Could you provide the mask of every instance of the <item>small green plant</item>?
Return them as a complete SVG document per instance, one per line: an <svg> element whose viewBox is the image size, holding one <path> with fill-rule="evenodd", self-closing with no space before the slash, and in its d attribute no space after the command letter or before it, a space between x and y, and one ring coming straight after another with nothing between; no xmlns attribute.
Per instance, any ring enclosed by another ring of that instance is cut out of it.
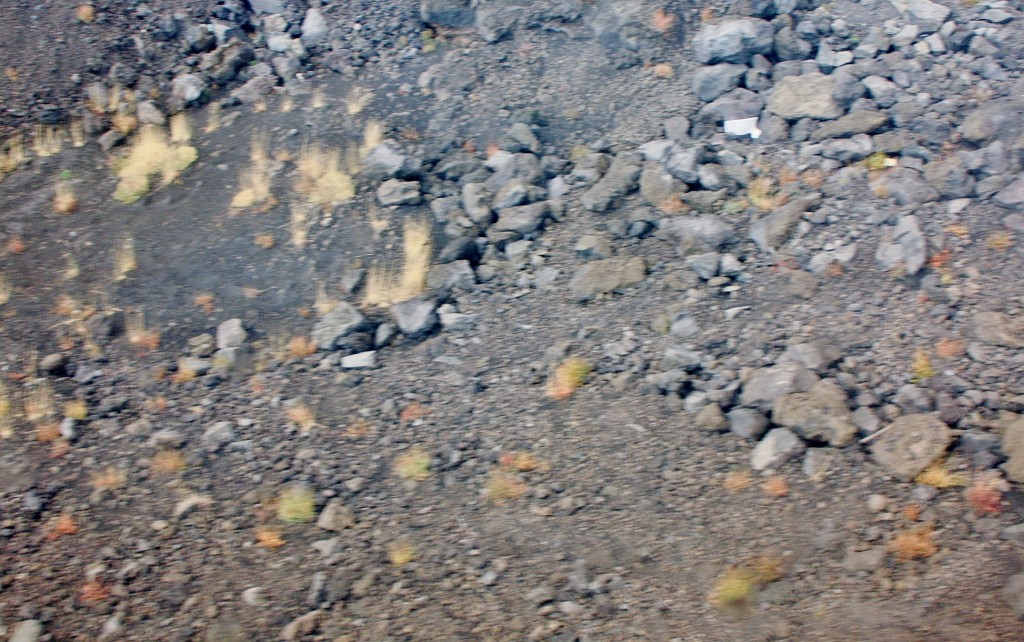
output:
<svg viewBox="0 0 1024 642"><path fill-rule="evenodd" d="M734 614L742 614L750 611L755 603L758 589L758 585L754 573L744 568L729 568L721 577L715 585L709 598L712 605L723 611Z"/></svg>
<svg viewBox="0 0 1024 642"><path fill-rule="evenodd" d="M548 396L557 400L563 400L568 398L579 388L583 385L591 370L590 365L580 357L569 357L557 366L548 382L547 389Z"/></svg>
<svg viewBox="0 0 1024 642"><path fill-rule="evenodd" d="M896 159L891 158L882 152L876 152L861 161L861 165L870 171L880 171L887 168L895 166L897 163Z"/></svg>
<svg viewBox="0 0 1024 642"><path fill-rule="evenodd" d="M933 377L935 373L930 356L925 350L916 350L911 367L911 383L919 383L929 378Z"/></svg>
<svg viewBox="0 0 1024 642"><path fill-rule="evenodd" d="M312 521L315 515L314 492L306 486L293 486L282 491L277 501L277 511L279 519L288 523L306 523Z"/></svg>

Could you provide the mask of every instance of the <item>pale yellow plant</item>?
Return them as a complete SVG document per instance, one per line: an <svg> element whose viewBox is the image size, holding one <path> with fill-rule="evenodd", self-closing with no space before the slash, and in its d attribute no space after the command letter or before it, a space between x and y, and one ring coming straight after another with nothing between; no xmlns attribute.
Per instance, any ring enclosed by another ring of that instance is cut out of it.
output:
<svg viewBox="0 0 1024 642"><path fill-rule="evenodd" d="M10 299L13 293L13 287L6 277L6 276L0 273L0 305L5 305Z"/></svg>
<svg viewBox="0 0 1024 642"><path fill-rule="evenodd" d="M266 133L256 133L252 136L250 151L250 165L241 173L240 180L241 189L232 197L231 208L246 208L262 204L269 201L272 197L270 190L272 168L269 153L269 140Z"/></svg>
<svg viewBox="0 0 1024 642"><path fill-rule="evenodd" d="M429 269L433 248L430 225L427 221L410 219L405 221L403 229L403 262L401 271L397 271L388 264L372 266L368 274L364 305L371 306L386 306L413 298L423 293L426 289L426 276Z"/></svg>
<svg viewBox="0 0 1024 642"><path fill-rule="evenodd" d="M37 157L43 158L55 155L61 151L63 142L60 130L52 126L36 125L34 129L33 145L32 148Z"/></svg>
<svg viewBox="0 0 1024 642"><path fill-rule="evenodd" d="M310 220L310 216L313 206L305 204L300 204L294 203L290 205L290 238L293 245L297 248L302 249L307 245Z"/></svg>
<svg viewBox="0 0 1024 642"><path fill-rule="evenodd" d="M365 88L356 86L351 89L346 98L346 108L347 112L350 116L354 116L360 113L367 107L374 97L374 93L370 90Z"/></svg>
<svg viewBox="0 0 1024 642"><path fill-rule="evenodd" d="M297 163L299 178L296 187L297 191L303 194L309 203L326 207L331 207L351 200L355 195L355 184L351 177L341 166L339 151L316 144L307 144L300 152Z"/></svg>
<svg viewBox="0 0 1024 642"><path fill-rule="evenodd" d="M324 316L337 307L338 301L330 296L327 291L326 284L322 282L317 282L316 292L314 304L314 308L319 316Z"/></svg>
<svg viewBox="0 0 1024 642"><path fill-rule="evenodd" d="M152 190L151 180L159 174L162 186L172 182L198 158L198 151L194 147L170 141L164 129L155 125L147 125L141 128L131 144L127 153L115 162L115 170L120 179L113 198L128 204L133 203Z"/></svg>
<svg viewBox="0 0 1024 642"><path fill-rule="evenodd" d="M135 270L138 266L134 247L134 240L128 236L120 242L115 250L114 254L113 279L115 282L125 280L130 272Z"/></svg>
<svg viewBox="0 0 1024 642"><path fill-rule="evenodd" d="M27 392L24 401L24 408L25 418L31 422L38 422L53 416L56 413L53 389L48 382L42 381Z"/></svg>
<svg viewBox="0 0 1024 642"><path fill-rule="evenodd" d="M184 145L190 142L193 134L190 120L185 112L181 112L171 116L169 127L171 141L176 144Z"/></svg>
<svg viewBox="0 0 1024 642"><path fill-rule="evenodd" d="M363 143L359 150L360 157L364 157L383 141L384 133L384 126L380 121L370 120L365 124L363 135Z"/></svg>

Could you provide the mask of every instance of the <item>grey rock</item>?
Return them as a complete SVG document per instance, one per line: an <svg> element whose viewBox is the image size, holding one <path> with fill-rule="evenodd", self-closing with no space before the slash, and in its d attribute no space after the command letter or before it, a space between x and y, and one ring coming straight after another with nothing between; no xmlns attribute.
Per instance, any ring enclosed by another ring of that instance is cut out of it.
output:
<svg viewBox="0 0 1024 642"><path fill-rule="evenodd" d="M523 122L518 122L511 125L505 136L502 146L506 151L540 153L542 145L539 140L529 125Z"/></svg>
<svg viewBox="0 0 1024 642"><path fill-rule="evenodd" d="M909 275L917 274L923 267L927 258L926 251L926 242L921 232L916 216L908 215L900 218L897 225L891 231L887 231L879 245L875 257L879 266L886 270L899 269Z"/></svg>
<svg viewBox="0 0 1024 642"><path fill-rule="evenodd" d="M965 139L974 143L988 143L998 138L1009 141L1015 139L1024 128L1024 123L1021 122L1024 114L1024 103L1018 98L1003 98L987 102L967 115L962 124L960 130Z"/></svg>
<svg viewBox="0 0 1024 642"><path fill-rule="evenodd" d="M992 200L997 204L1008 209L1019 210L1024 210L1024 172L1008 185L997 193Z"/></svg>
<svg viewBox="0 0 1024 642"><path fill-rule="evenodd" d="M343 503L340 499L335 498L328 501L318 517L316 526L322 529L336 532L351 528L355 526L356 522L355 516L351 508Z"/></svg>
<svg viewBox="0 0 1024 642"><path fill-rule="evenodd" d="M463 208L469 217L474 223L484 226L490 225L493 220L494 215L490 207L491 197L491 193L483 183L467 183L462 190L462 200Z"/></svg>
<svg viewBox="0 0 1024 642"><path fill-rule="evenodd" d="M249 7L257 14L280 14L284 12L284 5L283 0L249 0Z"/></svg>
<svg viewBox="0 0 1024 642"><path fill-rule="evenodd" d="M168 429L162 429L152 433L147 444L154 448L178 448L186 441L185 437L180 431Z"/></svg>
<svg viewBox="0 0 1024 642"><path fill-rule="evenodd" d="M504 151L500 151L486 160L485 166L493 171L492 175L485 180L484 185L494 194L510 181L519 181L525 184L531 184L541 177L542 172L539 160L535 155L528 153L522 153L512 154Z"/></svg>
<svg viewBox="0 0 1024 642"><path fill-rule="evenodd" d="M699 179L699 166L708 159L705 149L702 145L694 145L684 146L677 144L673 144L668 151L665 167L672 176L686 183L697 183Z"/></svg>
<svg viewBox="0 0 1024 642"><path fill-rule="evenodd" d="M806 392L799 392L788 394L777 399L774 404L772 414L772 421L778 425L791 428L806 440L827 440L831 446L840 447L847 445L851 442L857 430L851 419L851 414L847 405L846 394L833 380L821 380Z"/></svg>
<svg viewBox="0 0 1024 642"><path fill-rule="evenodd" d="M376 367L376 359L377 351L371 350L345 356L341 359L340 364L343 369L371 369Z"/></svg>
<svg viewBox="0 0 1024 642"><path fill-rule="evenodd" d="M529 234L539 229L543 224L548 214L548 202L539 202L527 205L507 208L500 213L498 219L491 228L496 231L512 232L522 235Z"/></svg>
<svg viewBox="0 0 1024 642"><path fill-rule="evenodd" d="M420 168L420 163L404 153L396 142L389 140L385 140L373 148L360 163L360 175L367 180L374 181L395 178L409 178L415 176Z"/></svg>
<svg viewBox="0 0 1024 642"><path fill-rule="evenodd" d="M720 261L720 255L716 252L712 252L694 255L691 255L686 258L686 265L696 272L700 278L706 281L717 275Z"/></svg>
<svg viewBox="0 0 1024 642"><path fill-rule="evenodd" d="M1008 460L1001 465L1006 475L1008 480L1019 483L1024 482L1024 418L1019 418L1004 427L1001 442L1001 452Z"/></svg>
<svg viewBox="0 0 1024 642"><path fill-rule="evenodd" d="M803 460L802 471L807 478L813 481L820 481L828 471L836 457L836 450L829 448L808 448Z"/></svg>
<svg viewBox="0 0 1024 642"><path fill-rule="evenodd" d="M146 100L139 103L136 108L136 113L139 123L146 124L163 125L166 121L166 117L157 105L152 101Z"/></svg>
<svg viewBox="0 0 1024 642"><path fill-rule="evenodd" d="M834 51L823 41L819 43L818 51L815 60L823 70L830 71L838 67L849 64L853 61L854 56L853 52L847 51Z"/></svg>
<svg viewBox="0 0 1024 642"><path fill-rule="evenodd" d="M574 246L574 250L578 256L587 260L597 260L610 258L613 254L613 251L610 239L604 235L588 234L581 237Z"/></svg>
<svg viewBox="0 0 1024 642"><path fill-rule="evenodd" d="M507 4L500 2L493 2L488 4L478 3L475 18L475 24L477 32L486 42L491 43L497 42L510 37L513 31L525 14L525 7L512 4Z"/></svg>
<svg viewBox="0 0 1024 642"><path fill-rule="evenodd" d="M390 179L383 182L379 187L377 191L377 198L380 204L387 206L396 205L414 205L420 203L422 199L419 181L405 181L397 179Z"/></svg>
<svg viewBox="0 0 1024 642"><path fill-rule="evenodd" d="M887 472L905 482L909 482L946 451L953 438L947 425L936 417L929 414L913 414L900 417L884 428L884 432L871 444L871 453L874 460Z"/></svg>
<svg viewBox="0 0 1024 642"><path fill-rule="evenodd" d="M720 62L745 63L754 55L770 53L774 43L774 30L769 22L753 18L742 18L715 24L704 24L694 39L694 54L698 62L705 64Z"/></svg>
<svg viewBox="0 0 1024 642"><path fill-rule="evenodd" d="M835 119L843 114L843 109L833 97L834 83L833 78L814 72L798 76L787 76L777 83L768 96L766 107L769 112L790 120L805 118L824 120Z"/></svg>
<svg viewBox="0 0 1024 642"><path fill-rule="evenodd" d="M830 138L842 138L857 134L870 134L878 132L889 123L889 116L882 112L871 110L858 110L834 120L823 123L812 135L813 140L822 140Z"/></svg>
<svg viewBox="0 0 1024 642"><path fill-rule="evenodd" d="M729 428L732 433L747 439L758 439L764 434L768 424L768 420L763 413L747 408L735 408L726 415L729 422Z"/></svg>
<svg viewBox="0 0 1024 642"><path fill-rule="evenodd" d="M646 275L646 264L642 257L619 257L590 262L579 268L569 283L569 289L577 300L587 300L600 293L610 293L643 281Z"/></svg>
<svg viewBox="0 0 1024 642"><path fill-rule="evenodd" d="M269 95L278 82L277 76L272 75L257 76L250 79L241 86L235 89L230 92L230 97L234 100L240 103L249 105L257 103L266 96Z"/></svg>
<svg viewBox="0 0 1024 642"><path fill-rule="evenodd" d="M1003 597L1014 612L1020 617L1024 617L1024 573L1019 573L1009 577L1007 582L1001 592Z"/></svg>
<svg viewBox="0 0 1024 642"><path fill-rule="evenodd" d="M684 253L695 247L701 247L711 251L717 251L739 239L735 229L720 217L712 216L701 216L699 217L669 217L658 221L659 233L677 241L679 252Z"/></svg>
<svg viewBox="0 0 1024 642"><path fill-rule="evenodd" d="M810 193L793 199L771 213L756 220L750 227L750 237L763 252L774 252L776 248L788 241L794 227L803 217L806 212L817 209L822 197L821 193Z"/></svg>
<svg viewBox="0 0 1024 642"><path fill-rule="evenodd" d="M511 181L502 187L494 197L491 207L496 211L500 211L507 208L521 205L528 202L530 193L530 187L519 181Z"/></svg>
<svg viewBox="0 0 1024 642"><path fill-rule="evenodd" d="M588 210L596 212L604 212L624 196L628 194L636 188L641 169L638 156L631 153L617 154L605 175L594 185L581 196L581 204Z"/></svg>
<svg viewBox="0 0 1024 642"><path fill-rule="evenodd" d="M866 88L857 77L842 70L838 70L829 75L833 80L833 86L832 95L834 100L844 109L848 108L856 101L864 96L867 92Z"/></svg>
<svg viewBox="0 0 1024 642"><path fill-rule="evenodd" d="M323 612L316 610L308 613L293 620L282 629L280 633L280 639L286 642L296 642L306 636L312 634L317 628Z"/></svg>
<svg viewBox="0 0 1024 642"><path fill-rule="evenodd" d="M405 335L411 338L421 337L431 332L440 322L436 311L437 301L430 299L425 300L417 299L394 304L390 308L392 316L399 330Z"/></svg>
<svg viewBox="0 0 1024 642"><path fill-rule="evenodd" d="M475 20L475 13L472 0L422 0L420 4L420 16L424 23L448 27L464 27L473 24Z"/></svg>
<svg viewBox="0 0 1024 642"><path fill-rule="evenodd" d="M818 379L816 375L801 364L791 362L756 370L744 385L740 398L740 403L745 406L754 407L764 411L770 410L778 399L786 395L796 392L805 392L809 390L817 383Z"/></svg>
<svg viewBox="0 0 1024 642"><path fill-rule="evenodd" d="M896 103L898 90L898 86L890 80L880 76L868 76L861 80L862 84L866 87L872 99L882 108L887 108Z"/></svg>
<svg viewBox="0 0 1024 642"><path fill-rule="evenodd" d="M955 154L949 157L933 161L926 166L924 174L925 178L941 197L951 199L966 197L972 194L974 190L975 181L968 171L965 158L959 154ZM1021 180L1020 197L1024 200L1024 180ZM999 202L999 194L993 199Z"/></svg>
<svg viewBox="0 0 1024 642"><path fill-rule="evenodd" d="M978 312L971 318L968 328L969 337L984 344L1013 348L1019 348L1024 347L1024 319L997 312Z"/></svg>
<svg viewBox="0 0 1024 642"><path fill-rule="evenodd" d="M867 158L873 152L873 142L871 136L864 134L856 134L852 138L827 140L822 145L821 155L827 158L834 159L847 164Z"/></svg>
<svg viewBox="0 0 1024 642"><path fill-rule="evenodd" d="M42 634L43 627L42 622L35 620L25 620L18 623L11 636L9 642L37 642Z"/></svg>
<svg viewBox="0 0 1024 642"><path fill-rule="evenodd" d="M694 418L694 424L700 429L713 432L724 431L728 428L729 423L718 404L712 403L705 406L698 411Z"/></svg>
<svg viewBox="0 0 1024 642"><path fill-rule="evenodd" d="M1021 547L1024 547L1024 522L1006 527L1001 531L1001 538L1014 544Z"/></svg>
<svg viewBox="0 0 1024 642"><path fill-rule="evenodd" d="M218 324L216 344L218 349L233 348L241 347L245 342L247 338L247 333L240 318L232 318Z"/></svg>
<svg viewBox="0 0 1024 642"><path fill-rule="evenodd" d="M206 25L192 25L185 30L184 35L187 51L190 53L200 53L207 52L215 48L217 44L216 38Z"/></svg>
<svg viewBox="0 0 1024 642"><path fill-rule="evenodd" d="M785 428L773 428L765 436L755 447L751 453L750 463L753 469L758 471L776 467L789 460L798 457L806 448L804 442L793 432Z"/></svg>
<svg viewBox="0 0 1024 642"><path fill-rule="evenodd" d="M758 117L765 105L765 99L759 94L744 88L737 88L730 91L702 107L698 114L700 122L715 124L730 120Z"/></svg>
<svg viewBox="0 0 1024 642"><path fill-rule="evenodd" d="M837 349L831 346L825 346L814 343L800 343L789 346L779 358L779 363L793 362L798 363L811 370L821 373L825 372L831 364L838 360L840 355Z"/></svg>
<svg viewBox="0 0 1024 642"><path fill-rule="evenodd" d="M171 84L171 92L173 97L178 100L184 105L189 105L198 103L201 99L206 89L206 83L200 76L193 74L183 74L174 78Z"/></svg>
<svg viewBox="0 0 1024 642"><path fill-rule="evenodd" d="M710 102L738 86L741 79L748 69L745 65L740 65L728 63L722 63L717 65L704 67L695 72L691 78L691 90L702 102Z"/></svg>
<svg viewBox="0 0 1024 642"><path fill-rule="evenodd" d="M699 370L703 356L698 352L681 347L674 346L666 349L662 361L663 366L671 369L680 368L687 371Z"/></svg>
<svg viewBox="0 0 1024 642"><path fill-rule="evenodd" d="M427 275L427 287L433 290L450 289L460 289L466 291L472 291L476 283L476 276L469 261L459 260L432 266Z"/></svg>
<svg viewBox="0 0 1024 642"><path fill-rule="evenodd" d="M205 450L214 453L220 450L229 443L235 440L236 436L234 432L232 422L228 421L222 421L214 424L205 430L200 440Z"/></svg>
<svg viewBox="0 0 1024 642"><path fill-rule="evenodd" d="M929 0L890 0L891 4L909 20L921 28L924 33L937 31L947 19L951 12L948 7Z"/></svg>
<svg viewBox="0 0 1024 642"><path fill-rule="evenodd" d="M796 60L803 60L809 57L813 48L811 43L801 38L788 24L776 32L774 40L774 50L779 61Z"/></svg>
<svg viewBox="0 0 1024 642"><path fill-rule="evenodd" d="M467 314L451 312L440 313L440 322L443 329L447 331L458 332L472 329L476 323L478 316L474 314Z"/></svg>
<svg viewBox="0 0 1024 642"><path fill-rule="evenodd" d="M905 167L893 167L881 173L879 177L872 182L872 186L876 193L895 199L898 205L915 205L938 200L939 194L922 176L918 171Z"/></svg>
<svg viewBox="0 0 1024 642"><path fill-rule="evenodd" d="M350 334L364 330L368 327L365 317L353 306L349 303L342 301L316 323L311 333L311 338L318 348L324 350L333 350L339 341Z"/></svg>
<svg viewBox="0 0 1024 642"><path fill-rule="evenodd" d="M312 7L307 10L304 18L301 24L301 38L304 45L311 46L319 44L325 37L328 31L327 22L321 11L316 8Z"/></svg>
<svg viewBox="0 0 1024 642"><path fill-rule="evenodd" d="M887 555L887 551L885 547L880 546L861 551L849 550L846 555L842 563L845 569L851 572L871 572L881 567Z"/></svg>

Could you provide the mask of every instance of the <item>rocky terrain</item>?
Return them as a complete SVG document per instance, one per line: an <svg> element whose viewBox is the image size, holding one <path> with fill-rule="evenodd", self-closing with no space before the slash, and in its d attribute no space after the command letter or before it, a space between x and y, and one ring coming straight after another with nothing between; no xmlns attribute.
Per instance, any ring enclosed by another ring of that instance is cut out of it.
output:
<svg viewBox="0 0 1024 642"><path fill-rule="evenodd" d="M1024 296L1016 277L1024 271L1024 7L1018 2L748 0L704 5L652 0L248 0L96 3L27 3L0 18L6 79L0 87L0 435L0 638L17 642L59 641L710 640L1019 640L1024 593Z"/></svg>

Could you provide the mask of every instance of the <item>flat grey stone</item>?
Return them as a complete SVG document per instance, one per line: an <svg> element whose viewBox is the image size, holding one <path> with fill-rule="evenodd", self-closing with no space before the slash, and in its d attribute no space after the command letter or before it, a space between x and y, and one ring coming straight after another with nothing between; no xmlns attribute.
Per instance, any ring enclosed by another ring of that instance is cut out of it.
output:
<svg viewBox="0 0 1024 642"><path fill-rule="evenodd" d="M374 350L370 351L366 351L346 356L342 358L340 364L343 369L368 369L376 367L376 359L377 351Z"/></svg>
<svg viewBox="0 0 1024 642"><path fill-rule="evenodd" d="M903 167L893 167L881 173L879 177L872 182L872 187L878 195L895 199L897 205L915 205L939 200L939 193L923 177L920 173L912 169Z"/></svg>
<svg viewBox="0 0 1024 642"><path fill-rule="evenodd" d="M740 398L740 403L745 406L753 407L766 411L771 410L777 399L795 392L805 392L809 390L817 383L818 379L816 375L801 364L790 362L756 370L745 383Z"/></svg>
<svg viewBox="0 0 1024 642"><path fill-rule="evenodd" d="M768 419L759 411L747 408L735 408L727 414L730 431L737 435L747 439L759 439L764 433L768 425Z"/></svg>
<svg viewBox="0 0 1024 642"><path fill-rule="evenodd" d="M1019 348L1024 347L1024 319L1010 316L1000 312L978 312L971 318L968 328L968 334L975 340L985 344L1013 348Z"/></svg>
<svg viewBox="0 0 1024 642"><path fill-rule="evenodd" d="M693 44L695 57L698 62L705 64L720 62L745 63L754 55L770 53L774 43L774 30L769 22L754 18L742 18L714 24L704 24L694 39Z"/></svg>
<svg viewBox="0 0 1024 642"><path fill-rule="evenodd" d="M419 181L404 181L397 179L390 179L383 182L379 187L377 191L377 198L381 205L389 206L394 205L414 205L419 203L422 199Z"/></svg>
<svg viewBox="0 0 1024 642"><path fill-rule="evenodd" d="M316 323L311 333L311 338L318 348L324 350L333 350L339 340L352 333L365 329L368 325L364 316L350 303L342 301Z"/></svg>
<svg viewBox="0 0 1024 642"><path fill-rule="evenodd" d="M592 261L581 267L569 282L569 289L577 300L585 300L601 293L610 293L615 291L643 281L646 275L646 265L642 257L619 257L604 260Z"/></svg>
<svg viewBox="0 0 1024 642"><path fill-rule="evenodd" d="M830 138L842 138L862 133L873 134L885 127L889 122L889 116L883 112L871 110L857 110L835 120L826 122L813 132L812 139L817 140L822 140Z"/></svg>
<svg viewBox="0 0 1024 642"><path fill-rule="evenodd" d="M798 76L787 76L777 83L768 96L766 107L768 111L788 120L807 118L823 120L835 119L843 115L843 109L833 97L834 83L833 79L820 73L815 72Z"/></svg>
<svg viewBox="0 0 1024 642"><path fill-rule="evenodd" d="M884 433L871 443L871 452L873 459L887 472L905 482L911 481L930 464L945 453L952 440L952 436L947 425L935 416L928 414L913 414L900 417L884 428Z"/></svg>
<svg viewBox="0 0 1024 642"><path fill-rule="evenodd" d="M858 430L852 422L845 392L833 380L821 380L806 392L797 392L788 394L777 399L773 405L772 420L775 424L792 429L805 439L819 441L827 441L833 448L849 445Z"/></svg>
<svg viewBox="0 0 1024 642"><path fill-rule="evenodd" d="M918 26L925 32L933 32L938 30L950 15L951 11L948 7L929 0L890 0L891 4L909 20Z"/></svg>
<svg viewBox="0 0 1024 642"><path fill-rule="evenodd" d="M765 436L755 447L751 453L751 467L757 471L774 468L789 460L797 457L805 451L806 445L796 434L785 428L773 428Z"/></svg>
<svg viewBox="0 0 1024 642"><path fill-rule="evenodd" d="M581 196L581 203L585 209L596 212L603 212L607 210L621 198L636 189L638 178L641 170L638 156L631 153L623 153L615 156L609 169L601 179Z"/></svg>
<svg viewBox="0 0 1024 642"><path fill-rule="evenodd" d="M691 90L702 102L710 102L729 91L737 87L748 68L744 65L728 63L723 63L705 67L695 71L691 78Z"/></svg>
<svg viewBox="0 0 1024 642"><path fill-rule="evenodd" d="M216 344L218 349L233 348L241 347L245 342L247 338L247 333L240 318L232 318L218 324Z"/></svg>
<svg viewBox="0 0 1024 642"><path fill-rule="evenodd" d="M405 335L411 338L417 338L425 335L432 331L439 323L439 318L436 312L437 302L431 299L425 300L414 299L394 304L390 308L392 316L399 330Z"/></svg>
<svg viewBox="0 0 1024 642"><path fill-rule="evenodd" d="M899 269L909 275L917 274L924 265L927 257L926 252L926 243L915 216L908 215L900 218L896 227L886 232L876 252L876 260L881 268L888 270Z"/></svg>
<svg viewBox="0 0 1024 642"><path fill-rule="evenodd" d="M1019 210L1024 210L1024 172L1008 185L997 193L992 200L997 204L1008 209Z"/></svg>

